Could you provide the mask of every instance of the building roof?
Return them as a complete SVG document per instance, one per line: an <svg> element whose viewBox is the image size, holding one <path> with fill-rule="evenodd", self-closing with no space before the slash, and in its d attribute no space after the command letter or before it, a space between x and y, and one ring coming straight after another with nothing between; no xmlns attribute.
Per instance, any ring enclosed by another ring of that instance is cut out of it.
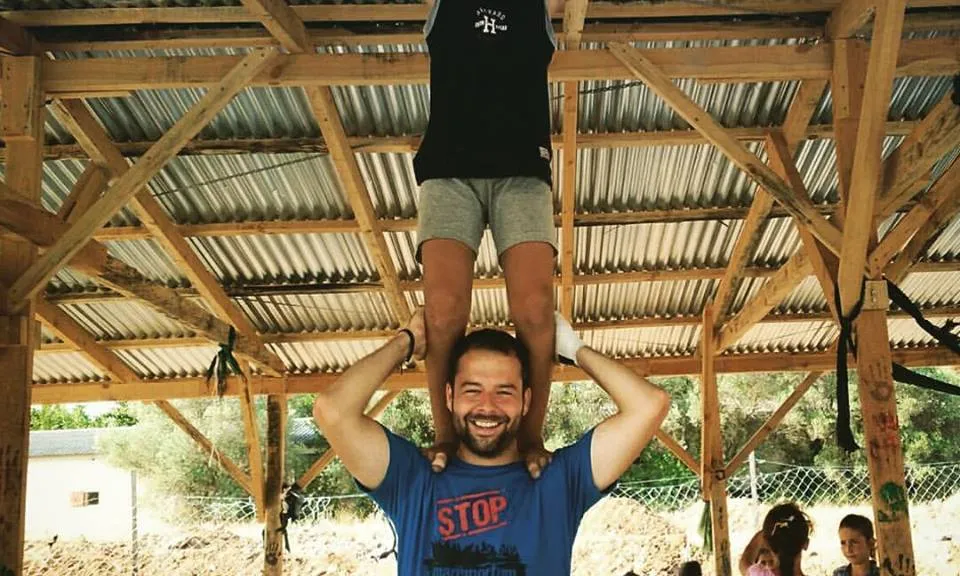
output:
<svg viewBox="0 0 960 576"><path fill-rule="evenodd" d="M41 457L70 456L91 456L100 454L97 441L101 434L110 429L100 428L88 428L86 429L47 430L30 432L29 456L32 458Z"/></svg>

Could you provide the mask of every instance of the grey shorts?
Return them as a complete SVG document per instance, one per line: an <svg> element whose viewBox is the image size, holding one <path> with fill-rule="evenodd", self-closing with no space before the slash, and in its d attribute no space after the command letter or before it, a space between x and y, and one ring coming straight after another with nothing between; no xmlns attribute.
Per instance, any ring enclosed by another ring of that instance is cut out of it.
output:
<svg viewBox="0 0 960 576"><path fill-rule="evenodd" d="M553 197L551 188L542 180L532 177L513 177L493 179L433 179L425 181L421 187L419 204L417 262L421 260L421 249L424 242L433 239L450 239L460 241L477 253L485 227L489 224L498 255L502 255L508 248L524 242L542 242L550 244L556 255L557 243L553 212Z"/></svg>

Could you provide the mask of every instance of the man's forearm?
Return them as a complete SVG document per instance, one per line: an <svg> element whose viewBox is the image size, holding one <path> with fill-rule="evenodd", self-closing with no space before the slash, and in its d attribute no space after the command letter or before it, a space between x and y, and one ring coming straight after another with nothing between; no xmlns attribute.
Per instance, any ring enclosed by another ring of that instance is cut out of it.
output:
<svg viewBox="0 0 960 576"><path fill-rule="evenodd" d="M318 406L323 405L325 409L334 411L341 416L362 416L367 405L375 392L379 389L390 374L405 358L411 341L407 335L401 333L396 335L386 344L376 351L360 360L343 373L330 387L318 394Z"/></svg>

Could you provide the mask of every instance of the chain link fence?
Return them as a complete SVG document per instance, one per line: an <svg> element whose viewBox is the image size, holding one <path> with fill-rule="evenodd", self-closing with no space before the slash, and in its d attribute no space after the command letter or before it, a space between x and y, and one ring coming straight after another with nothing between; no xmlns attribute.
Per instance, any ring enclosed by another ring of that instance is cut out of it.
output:
<svg viewBox="0 0 960 576"><path fill-rule="evenodd" d="M90 576L171 574L184 575L226 575L259 574L262 567L262 525L257 522L253 501L242 498L163 497L155 495L130 508L109 511L117 525L127 529L102 534L103 520L90 515L89 526L81 526L80 536L29 539L25 549L25 574ZM395 545L393 530L382 514L365 495L306 498L300 520L289 528L291 550L285 556L285 574L395 574L395 563L390 553ZM755 513L759 506L789 499L810 507L827 505L864 508L871 495L866 469L790 467L781 471L737 476L728 481L732 507L747 502ZM699 485L695 478L666 481L622 483L611 497L612 505L634 517L640 510L648 519L610 522L607 507L603 511L603 522L585 522L578 537L595 549L598 542L639 542L650 537L637 526L660 521L658 533L670 530L666 519L689 518L701 504ZM943 509L947 500L960 516L960 463L910 467L907 473L907 489L913 506ZM595 571L575 570L575 574L624 574L624 570ZM679 528L677 540L686 538Z"/></svg>

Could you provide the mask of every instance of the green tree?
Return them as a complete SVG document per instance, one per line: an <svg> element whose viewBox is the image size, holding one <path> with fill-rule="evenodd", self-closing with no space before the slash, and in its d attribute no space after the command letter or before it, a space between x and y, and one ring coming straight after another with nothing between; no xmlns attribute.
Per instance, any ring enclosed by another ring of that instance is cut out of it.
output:
<svg viewBox="0 0 960 576"><path fill-rule="evenodd" d="M94 428L103 428L131 426L137 423L137 417L127 402L120 402L110 411L93 418L88 415L84 406L78 405L69 409L61 405L47 405L31 408L31 430L48 430Z"/></svg>

